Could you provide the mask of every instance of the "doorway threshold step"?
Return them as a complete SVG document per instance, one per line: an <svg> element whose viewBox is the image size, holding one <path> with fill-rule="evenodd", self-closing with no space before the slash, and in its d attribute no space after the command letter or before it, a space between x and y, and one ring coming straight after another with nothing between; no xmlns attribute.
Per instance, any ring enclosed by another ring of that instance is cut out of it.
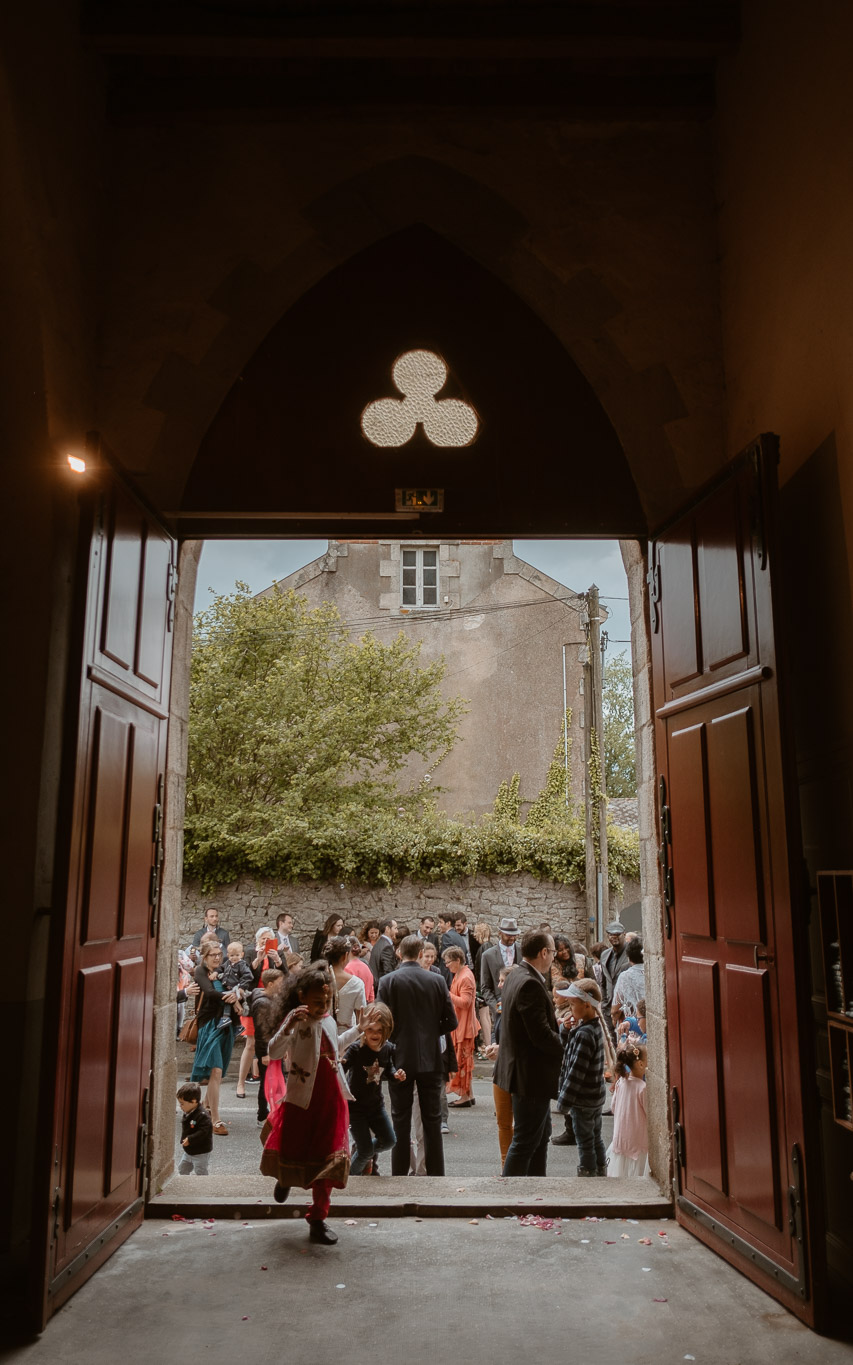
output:
<svg viewBox="0 0 853 1365"><path fill-rule="evenodd" d="M333 1191L331 1217L382 1217L509 1217L533 1213L544 1217L665 1218L672 1215L672 1203L651 1178L638 1179L547 1177L540 1179L488 1177L352 1177L344 1191ZM284 1206L272 1202L272 1182L262 1175L227 1175L202 1177L173 1175L146 1205L147 1218L245 1219L304 1217L309 1202L306 1191L295 1189Z"/></svg>

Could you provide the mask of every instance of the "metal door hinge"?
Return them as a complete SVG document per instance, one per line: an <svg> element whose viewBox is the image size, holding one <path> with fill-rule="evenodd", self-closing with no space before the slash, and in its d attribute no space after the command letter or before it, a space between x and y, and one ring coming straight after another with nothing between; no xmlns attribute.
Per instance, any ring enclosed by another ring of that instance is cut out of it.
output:
<svg viewBox="0 0 853 1365"><path fill-rule="evenodd" d="M648 587L648 593L650 616L650 628L652 633L657 633L660 625L660 613L659 606L661 598L661 581L657 547L652 545L653 562L647 572L646 579Z"/></svg>
<svg viewBox="0 0 853 1365"><path fill-rule="evenodd" d="M53 1217L52 1225L51 1240L56 1241L59 1235L62 1198L62 1191L61 1187L57 1185L54 1190L51 1208Z"/></svg>
<svg viewBox="0 0 853 1365"><path fill-rule="evenodd" d="M150 936L156 939L158 927L162 868L164 855L163 838L164 782L164 775L160 773L158 780L157 801L153 810L152 839L154 848L149 885L149 903L151 910Z"/></svg>
<svg viewBox="0 0 853 1365"><path fill-rule="evenodd" d="M667 939L672 937L672 924L670 912L674 905L674 878L670 854L672 843L671 810L667 802L667 786L665 776L659 778L659 812L661 840L658 851L658 859L662 872L665 931Z"/></svg>
<svg viewBox="0 0 853 1365"><path fill-rule="evenodd" d="M174 624L176 595L178 576L177 568L174 563L170 561L167 572L167 586L166 590L167 606L167 616L166 620L167 632L172 632Z"/></svg>
<svg viewBox="0 0 853 1365"><path fill-rule="evenodd" d="M150 1097L150 1088L146 1088L143 1092L141 1110L141 1121L138 1128L138 1135L136 1165L137 1169L144 1169L146 1163L147 1143L149 1123Z"/></svg>

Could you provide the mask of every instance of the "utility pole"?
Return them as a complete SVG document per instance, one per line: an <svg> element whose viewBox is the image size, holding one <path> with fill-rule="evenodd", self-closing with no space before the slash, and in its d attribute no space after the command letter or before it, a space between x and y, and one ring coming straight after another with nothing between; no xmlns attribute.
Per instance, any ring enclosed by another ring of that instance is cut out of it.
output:
<svg viewBox="0 0 853 1365"><path fill-rule="evenodd" d="M584 718L584 786L585 826L585 887L588 923L594 941L600 941L601 935L598 931L598 912L597 871L593 831L593 808L594 794L590 778L591 768L591 739L593 723L591 651L587 644L583 664ZM587 623L587 635L589 639L589 627Z"/></svg>
<svg viewBox="0 0 853 1365"><path fill-rule="evenodd" d="M599 941L603 938L604 928L609 919L608 854L606 821L607 817L604 770L603 711L603 645L601 637L599 591L594 583L587 593L590 682L591 692L588 704L589 723L594 727L597 740L601 796L590 792L588 803L590 824L592 820L593 801L597 801L597 811L599 834L596 910L596 930ZM590 733L586 741L591 752L592 737Z"/></svg>

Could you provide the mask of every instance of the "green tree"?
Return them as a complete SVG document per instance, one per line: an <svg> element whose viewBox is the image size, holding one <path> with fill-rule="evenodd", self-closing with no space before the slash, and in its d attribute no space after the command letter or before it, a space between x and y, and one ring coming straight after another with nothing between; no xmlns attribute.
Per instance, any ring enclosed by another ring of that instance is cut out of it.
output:
<svg viewBox="0 0 853 1365"><path fill-rule="evenodd" d="M236 593L218 598L196 617L191 672L185 863L190 874L224 880L278 857L284 845L311 839L318 829L338 830L350 823L361 826L379 811L414 813L432 805L438 786L423 781L401 792L400 775L411 755L420 755L430 775L453 745L465 702L441 695L444 660L421 666L419 646L399 635L386 645L369 633L351 641L331 603L312 610L294 591L253 598L245 584L238 584Z"/></svg>
<svg viewBox="0 0 853 1365"><path fill-rule="evenodd" d="M637 794L635 758L635 728L632 666L627 654L623 651L606 662L603 679L603 734L605 786L608 797L631 797Z"/></svg>

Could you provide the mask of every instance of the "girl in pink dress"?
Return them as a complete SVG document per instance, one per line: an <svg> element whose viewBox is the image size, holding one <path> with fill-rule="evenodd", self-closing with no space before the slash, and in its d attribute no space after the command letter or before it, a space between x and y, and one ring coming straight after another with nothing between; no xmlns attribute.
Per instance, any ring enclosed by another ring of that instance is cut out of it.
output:
<svg viewBox="0 0 853 1365"><path fill-rule="evenodd" d="M274 1199L284 1203L293 1184L311 1190L312 1202L307 1214L311 1241L329 1245L339 1240L326 1223L333 1189L347 1186L350 1159L348 1099L352 1098L338 1061L338 1032L330 1010L333 992L328 970L312 967L301 973L295 986L299 1005L289 1013L268 1044L269 1057L284 1060L287 1079L286 1097L273 1108L261 1135L264 1147L260 1171L275 1178Z"/></svg>
<svg viewBox="0 0 853 1365"><path fill-rule="evenodd" d="M637 1178L646 1175L648 1170L648 1146L645 1087L645 1075L647 1067L647 1052L644 1045L633 1042L621 1042L616 1053L616 1070L618 1077L612 1099L612 1109L614 1121L612 1144L608 1150L608 1176Z"/></svg>

